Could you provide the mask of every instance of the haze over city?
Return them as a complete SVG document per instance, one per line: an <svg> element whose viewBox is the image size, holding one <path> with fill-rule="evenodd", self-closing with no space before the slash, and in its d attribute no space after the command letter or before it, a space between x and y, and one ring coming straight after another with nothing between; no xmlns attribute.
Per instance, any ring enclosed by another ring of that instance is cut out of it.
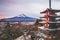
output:
<svg viewBox="0 0 60 40"><path fill-rule="evenodd" d="M24 14L28 16L35 17L40 17L41 16L40 13L42 11L48 8L49 8L49 0L0 0L0 18L12 17L17 16L21 14ZM60 4L60 0L52 0L52 8L55 9L60 9L60 5L58 4Z"/></svg>

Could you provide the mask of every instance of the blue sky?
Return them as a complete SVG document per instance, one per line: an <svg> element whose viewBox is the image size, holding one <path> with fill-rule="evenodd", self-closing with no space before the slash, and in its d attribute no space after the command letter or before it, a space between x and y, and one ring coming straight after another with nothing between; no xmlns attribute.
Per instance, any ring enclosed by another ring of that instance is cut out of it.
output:
<svg viewBox="0 0 60 40"><path fill-rule="evenodd" d="M25 15L33 17L36 17L43 16L39 13L42 11L48 8L49 6L49 2L48 4L49 0L0 0L0 16L1 18L8 17L12 17L17 16L21 14L25 14ZM55 9L60 9L60 0L52 0L52 8Z"/></svg>

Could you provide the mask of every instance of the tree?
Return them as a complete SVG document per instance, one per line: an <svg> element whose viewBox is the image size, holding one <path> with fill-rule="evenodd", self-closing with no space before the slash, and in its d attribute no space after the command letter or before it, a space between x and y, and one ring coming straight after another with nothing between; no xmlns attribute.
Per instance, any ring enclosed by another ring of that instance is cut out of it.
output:
<svg viewBox="0 0 60 40"><path fill-rule="evenodd" d="M13 34L12 29L12 28L9 23L8 21L6 27L5 25L5 30L3 34L1 36L2 39L5 40L13 40L12 32Z"/></svg>
<svg viewBox="0 0 60 40"><path fill-rule="evenodd" d="M38 23L44 20L38 19L37 19L34 25L37 26L38 25L43 26L43 24L42 23Z"/></svg>
<svg viewBox="0 0 60 40"><path fill-rule="evenodd" d="M7 24L5 27L4 33L0 36L0 39L5 40L13 40L22 35L23 35L23 33L20 28L14 29L12 25L11 27L8 21Z"/></svg>

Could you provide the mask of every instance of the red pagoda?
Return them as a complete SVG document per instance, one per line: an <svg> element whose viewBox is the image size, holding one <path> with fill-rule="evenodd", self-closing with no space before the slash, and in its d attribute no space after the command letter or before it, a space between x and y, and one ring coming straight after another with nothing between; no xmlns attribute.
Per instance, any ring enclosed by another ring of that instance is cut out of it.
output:
<svg viewBox="0 0 60 40"><path fill-rule="evenodd" d="M59 29L60 31L59 26L58 28L56 24L60 23L60 22L55 19L59 17L60 17L60 16L57 15L58 12L60 12L60 10L56 10L51 8L51 0L49 0L49 8L48 8L44 11L39 13L44 14L45 14L44 17L40 17L41 19L44 18L44 20L38 23L42 23L43 24L44 23L43 27L44 25L44 29L41 29L47 31L46 34L48 37L46 38L52 38L49 40L60 40L59 34L60 36L60 32ZM47 40L49 39L44 39ZM48 32L48 33L47 34L47 32Z"/></svg>

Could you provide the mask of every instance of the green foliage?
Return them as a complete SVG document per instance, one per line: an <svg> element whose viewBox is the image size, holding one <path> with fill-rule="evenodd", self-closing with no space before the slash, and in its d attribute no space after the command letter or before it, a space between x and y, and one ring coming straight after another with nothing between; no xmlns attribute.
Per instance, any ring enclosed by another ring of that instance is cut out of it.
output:
<svg viewBox="0 0 60 40"><path fill-rule="evenodd" d="M5 31L4 32L0 37L2 40L11 40L15 39L23 34L22 30L21 32L20 29L15 29L17 30L13 29L12 25L11 27L9 23L7 23L7 25L5 27Z"/></svg>
<svg viewBox="0 0 60 40"><path fill-rule="evenodd" d="M37 19L34 25L38 25L38 19Z"/></svg>
<svg viewBox="0 0 60 40"><path fill-rule="evenodd" d="M3 40L11 40L10 35L9 35L6 33L5 33L0 36Z"/></svg>
<svg viewBox="0 0 60 40"><path fill-rule="evenodd" d="M39 28L35 27L31 30L34 31L39 30L37 29Z"/></svg>
<svg viewBox="0 0 60 40"><path fill-rule="evenodd" d="M14 38L16 38L22 35L23 35L23 33L20 29L16 29L14 32Z"/></svg>
<svg viewBox="0 0 60 40"><path fill-rule="evenodd" d="M3 34L1 36L2 39L7 40L12 40L12 31L13 33L12 28L8 22L6 26L5 25L5 30Z"/></svg>
<svg viewBox="0 0 60 40"><path fill-rule="evenodd" d="M37 19L34 25L35 25L35 26L39 24L40 21L43 21L41 19Z"/></svg>
<svg viewBox="0 0 60 40"><path fill-rule="evenodd" d="M8 35L7 34L3 34L2 36L1 34L1 38L7 39L8 37Z"/></svg>

